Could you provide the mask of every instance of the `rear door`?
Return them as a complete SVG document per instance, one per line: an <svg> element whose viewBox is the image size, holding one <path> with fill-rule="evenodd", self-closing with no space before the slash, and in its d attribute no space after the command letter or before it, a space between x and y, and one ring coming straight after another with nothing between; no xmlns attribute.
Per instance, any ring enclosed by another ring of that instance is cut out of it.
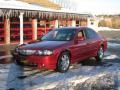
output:
<svg viewBox="0 0 120 90"><path fill-rule="evenodd" d="M98 35L95 31L90 28L86 28L85 32L84 30L86 36L87 44L87 48L88 52L87 50L87 55L92 56L90 55L95 55L96 51L97 52L99 40L98 42Z"/></svg>

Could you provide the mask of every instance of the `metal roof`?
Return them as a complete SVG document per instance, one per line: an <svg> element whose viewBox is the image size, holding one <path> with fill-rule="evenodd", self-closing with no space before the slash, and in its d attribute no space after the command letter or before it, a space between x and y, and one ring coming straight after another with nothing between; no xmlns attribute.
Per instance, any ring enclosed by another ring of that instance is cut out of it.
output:
<svg viewBox="0 0 120 90"><path fill-rule="evenodd" d="M28 13L25 14L29 14L31 11L34 16L35 14L38 15L37 13L39 13L39 15L43 15L43 14L44 12L44 16L45 15L49 16L53 15L56 16L56 15L61 17L62 14L64 18L66 17L70 17L74 18L75 16L75 18L86 17L92 17L92 15L90 14L81 13L74 11L65 9L57 10L52 9L43 7L38 5L30 4L25 2L13 0L0 0L0 15L5 15L5 11L6 12L5 10L11 10L14 12L12 13L17 12L15 14L19 15L17 14L19 13L18 10L21 11L22 10ZM42 12L43 12L42 14L41 12Z"/></svg>
<svg viewBox="0 0 120 90"><path fill-rule="evenodd" d="M52 9L43 7L36 5L29 4L21 1L11 0L0 0L0 8L3 9L14 9L27 10L34 10L47 11L55 11Z"/></svg>

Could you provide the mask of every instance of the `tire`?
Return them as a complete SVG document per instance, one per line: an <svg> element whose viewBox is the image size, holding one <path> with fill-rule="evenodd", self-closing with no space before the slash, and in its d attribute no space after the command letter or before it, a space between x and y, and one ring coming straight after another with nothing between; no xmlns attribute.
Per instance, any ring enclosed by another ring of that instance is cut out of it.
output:
<svg viewBox="0 0 120 90"><path fill-rule="evenodd" d="M104 55L104 51L102 46L101 46L98 51L97 54L96 58L95 56L97 62L101 62L103 59Z"/></svg>
<svg viewBox="0 0 120 90"><path fill-rule="evenodd" d="M57 64L57 71L63 73L67 72L69 68L70 64L70 56L68 52L64 52L59 56Z"/></svg>

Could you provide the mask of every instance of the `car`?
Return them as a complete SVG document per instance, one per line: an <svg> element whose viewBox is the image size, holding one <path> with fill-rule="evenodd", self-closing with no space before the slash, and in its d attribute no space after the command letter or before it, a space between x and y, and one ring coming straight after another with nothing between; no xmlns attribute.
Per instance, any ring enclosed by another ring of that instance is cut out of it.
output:
<svg viewBox="0 0 120 90"><path fill-rule="evenodd" d="M71 64L82 61L86 59L91 57L95 57L96 58L96 62L101 62L104 56L104 52L106 51L107 47L107 41L105 37L99 34L94 30L88 27L63 27L65 28L60 28L52 30L38 40L24 44L20 45L21 46L16 47L12 53L14 59L17 64L23 63L37 66L39 69L56 70L59 72L63 73L67 72Z"/></svg>

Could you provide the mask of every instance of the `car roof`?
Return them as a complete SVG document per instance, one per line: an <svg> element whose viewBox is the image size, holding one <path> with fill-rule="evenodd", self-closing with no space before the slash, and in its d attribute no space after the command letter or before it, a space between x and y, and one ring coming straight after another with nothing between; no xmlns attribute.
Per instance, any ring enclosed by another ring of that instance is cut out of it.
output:
<svg viewBox="0 0 120 90"><path fill-rule="evenodd" d="M79 28L79 30L82 29L88 28L89 27L82 26L80 27L68 27L56 28L59 29L73 29L78 30Z"/></svg>

